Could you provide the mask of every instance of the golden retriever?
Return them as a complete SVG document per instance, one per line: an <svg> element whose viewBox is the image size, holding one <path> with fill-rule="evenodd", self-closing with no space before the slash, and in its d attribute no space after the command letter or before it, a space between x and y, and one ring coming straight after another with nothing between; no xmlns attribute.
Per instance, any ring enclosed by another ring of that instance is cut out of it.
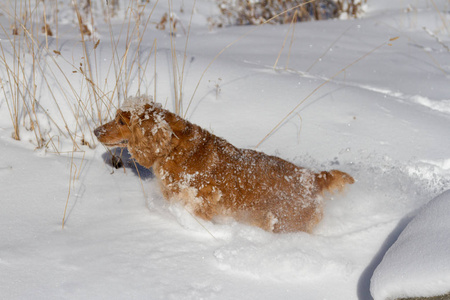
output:
<svg viewBox="0 0 450 300"><path fill-rule="evenodd" d="M345 185L354 183L354 179L346 173L336 170L315 173L310 170L297 166L280 158L252 150L238 148L198 126L193 124L144 97L128 99L124 107L118 110L114 120L97 128L94 132L100 142L109 147L127 147L132 157L141 165L147 168L152 168L155 175L159 180L163 195L168 200L181 202L190 212L205 220L215 220L225 217L231 217L240 222L256 226L268 231L277 233L301 231L310 232L323 216L323 196L328 192L340 191Z"/></svg>

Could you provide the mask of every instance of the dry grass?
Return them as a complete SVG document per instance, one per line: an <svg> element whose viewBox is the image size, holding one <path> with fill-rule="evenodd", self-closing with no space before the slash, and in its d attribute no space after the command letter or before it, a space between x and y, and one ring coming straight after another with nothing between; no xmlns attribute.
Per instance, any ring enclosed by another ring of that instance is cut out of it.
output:
<svg viewBox="0 0 450 300"><path fill-rule="evenodd" d="M74 160L74 156L83 158L86 147L93 148L98 144L92 130L109 118L119 105L120 101L128 95L133 75L137 77L139 82L138 93L142 79L152 64L151 56L156 54L156 39L151 51L143 56L140 46L157 1L150 13L144 16L143 11L149 3L137 0L128 2L129 6L124 8L125 14L119 33L112 31L111 16L117 12L119 1L110 1L108 6L102 2L102 7L95 6L90 0L71 1L65 5L72 6L68 11L72 11L80 41L77 46L82 54L81 60L70 56L70 51L62 52L59 46L60 25L57 20L60 7L57 1L11 0L0 4L0 12L9 19L10 24L7 28L0 24L0 29L7 43L0 43L0 91L8 109L13 129L12 137L17 140L25 139L34 144L36 148L52 153L69 155L70 163L70 182L63 222L64 227L67 205L75 182L79 177L84 159ZM100 77L99 45L108 41L100 41L96 32L96 19L99 15L99 11L103 11L103 17L110 30L110 40L112 59L109 63L108 72ZM120 41L125 40L125 49L118 49Z"/></svg>
<svg viewBox="0 0 450 300"><path fill-rule="evenodd" d="M368 0L317 0L313 1L303 0L259 0L255 1L241 0L218 0L218 6L222 15L213 23L217 26L236 25L256 25L261 24L270 19L270 23L275 24L286 24L294 22L299 22L315 20L322 20L336 18L340 17L344 13L351 17L356 17L360 15L362 11L362 5ZM286 12L282 14L279 13Z"/></svg>
<svg viewBox="0 0 450 300"><path fill-rule="evenodd" d="M115 111L120 101L128 95L132 77L137 73L139 83L151 64L150 56L156 53L156 40L154 44L155 51L151 51L142 58L140 47L144 33L148 26L151 15L142 16L147 3L140 1L130 1L119 35L113 31L109 17L117 11L118 1L111 1L107 7L102 3L105 22L110 26L110 39L112 59L106 75L101 79L99 75L98 45L109 41L97 38L93 4L90 0L70 1L70 5L78 28L81 48L83 54L79 63L72 57L67 56L68 52L62 53L59 48L58 1L11 0L0 6L0 12L7 16L10 21L9 29L1 26L0 30L9 42L8 49L5 43L0 43L0 65L4 71L0 83L14 129L13 138L20 140L24 131L33 132L35 137L33 142L37 148L45 148L55 144L51 142L60 137L69 138L73 143L73 148L81 151L83 146L95 147L96 140L92 132L93 127L110 117L110 112ZM41 106L43 96L53 98L55 110ZM63 101L71 110L71 116L60 109ZM50 120L51 125L41 130L41 123L44 118ZM126 49L118 49L119 40L126 39ZM38 93L39 87L47 87L47 95ZM81 86L73 84L76 80L81 81ZM107 82L113 73L114 81ZM137 47L131 47L131 43L137 43ZM72 69L72 76L67 70ZM51 116L46 111L52 111ZM52 149L58 152L61 149ZM109 90L112 82L113 88ZM49 136L51 130L53 135Z"/></svg>

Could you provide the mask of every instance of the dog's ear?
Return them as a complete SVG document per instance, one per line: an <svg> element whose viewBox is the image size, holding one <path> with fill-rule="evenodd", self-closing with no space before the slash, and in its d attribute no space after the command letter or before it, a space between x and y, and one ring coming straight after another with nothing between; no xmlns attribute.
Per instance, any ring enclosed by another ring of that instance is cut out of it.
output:
<svg viewBox="0 0 450 300"><path fill-rule="evenodd" d="M145 113L139 116L132 116L130 128L132 132L132 136L128 144L128 149L137 162L143 166L148 168L152 167L155 161L168 155L174 149L173 141L174 132L167 122L163 112L157 112L155 113Z"/></svg>
<svg viewBox="0 0 450 300"><path fill-rule="evenodd" d="M172 113L167 113L165 118L173 133L175 137L180 137L188 132L190 128L189 123L180 117Z"/></svg>

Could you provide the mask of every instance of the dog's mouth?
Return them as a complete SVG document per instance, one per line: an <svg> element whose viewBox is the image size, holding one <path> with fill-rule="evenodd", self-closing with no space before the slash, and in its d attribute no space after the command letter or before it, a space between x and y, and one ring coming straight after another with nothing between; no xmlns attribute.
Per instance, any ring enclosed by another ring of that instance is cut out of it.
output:
<svg viewBox="0 0 450 300"><path fill-rule="evenodd" d="M118 142L105 142L102 144L108 147L126 147L128 143L128 140L124 139L125 140L121 140Z"/></svg>

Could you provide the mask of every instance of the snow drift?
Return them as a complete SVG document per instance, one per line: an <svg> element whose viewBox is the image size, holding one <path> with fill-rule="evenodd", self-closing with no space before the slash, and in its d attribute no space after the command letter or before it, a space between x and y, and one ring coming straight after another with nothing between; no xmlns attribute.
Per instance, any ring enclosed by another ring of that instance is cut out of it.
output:
<svg viewBox="0 0 450 300"><path fill-rule="evenodd" d="M408 225L385 255L382 261L375 271L371 283L371 293L375 300L382 299L393 299L409 297L425 297L442 295L450 292L450 225L449 221L450 203L450 189L429 202Z"/></svg>

